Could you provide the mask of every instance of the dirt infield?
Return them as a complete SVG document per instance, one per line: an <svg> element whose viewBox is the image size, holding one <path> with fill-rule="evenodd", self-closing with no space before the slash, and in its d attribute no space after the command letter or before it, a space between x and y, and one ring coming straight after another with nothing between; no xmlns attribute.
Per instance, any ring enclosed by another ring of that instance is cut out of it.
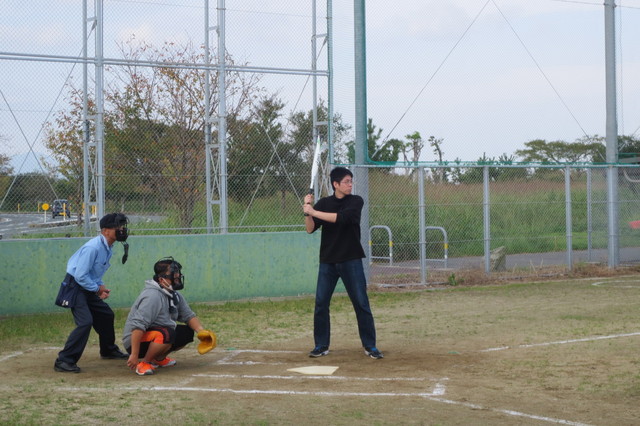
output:
<svg viewBox="0 0 640 426"><path fill-rule="evenodd" d="M330 355L315 360L306 356L311 344L311 329L295 327L287 335L284 329L268 329L258 307L251 310L264 334L285 335L270 343L268 338L254 344L226 335L222 345L202 357L191 347L175 354L178 366L160 370L154 376L138 377L127 369L124 362L100 360L95 342L88 348L79 364L84 371L79 374L54 373L52 365L59 348L46 346L0 354L0 419L3 424L230 424L422 424L437 425L506 424L633 425L640 419L640 378L637 348L640 344L640 276L448 289L398 294L371 293L378 329L379 347L385 354L384 360L367 359L359 346L354 316L345 297L335 296L332 313L333 339ZM314 365L339 367L332 375L304 375L287 370ZM219 329L220 336L233 330Z"/></svg>

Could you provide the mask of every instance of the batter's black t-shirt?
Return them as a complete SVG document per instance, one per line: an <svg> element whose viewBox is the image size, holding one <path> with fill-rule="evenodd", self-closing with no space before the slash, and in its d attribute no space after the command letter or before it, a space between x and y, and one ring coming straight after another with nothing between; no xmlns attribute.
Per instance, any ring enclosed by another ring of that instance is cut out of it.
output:
<svg viewBox="0 0 640 426"><path fill-rule="evenodd" d="M333 195L321 199L315 204L314 209L322 212L337 213L336 223L330 223L314 217L314 231L321 227L320 263L339 263L351 260L364 258L365 254L360 241L361 234L360 225L361 212L364 204L362 197L350 194L340 199Z"/></svg>

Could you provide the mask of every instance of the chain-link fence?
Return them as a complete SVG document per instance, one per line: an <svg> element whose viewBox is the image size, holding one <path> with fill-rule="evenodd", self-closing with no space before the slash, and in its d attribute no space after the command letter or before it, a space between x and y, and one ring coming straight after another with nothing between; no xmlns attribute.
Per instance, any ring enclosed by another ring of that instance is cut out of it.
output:
<svg viewBox="0 0 640 426"><path fill-rule="evenodd" d="M376 169L370 171L369 193L370 255L376 282L395 281L404 274L407 280L413 282L425 280L424 272L435 273L428 281L455 279L455 271L467 269L490 273L499 273L509 277L565 271L579 264L599 263L607 265L610 257L609 235L607 168L564 167L560 168L483 166L459 168L437 167L426 169L409 168L395 171ZM640 259L640 183L638 167L618 168L618 201L616 207L618 218L613 237L619 240L619 250L614 253L619 264L638 263ZM453 180L441 181L442 174L459 176Z"/></svg>
<svg viewBox="0 0 640 426"><path fill-rule="evenodd" d="M309 189L311 159L316 139L328 146L330 133L337 146L343 145L351 129L338 117L329 121L330 101L329 82L330 2L292 0L266 4L253 0L226 2L216 0L197 2L172 1L166 2L99 1L10 3L0 6L3 15L29 24L35 31L3 40L2 55L1 161L0 212L41 213L50 220L74 221L114 210L133 214L138 234L264 231L299 228L300 200ZM77 233L67 229L58 232L54 228L44 235ZM59 26L60 34L45 31L48 25ZM25 159L11 158L14 151L21 151ZM62 216L53 210L63 204Z"/></svg>
<svg viewBox="0 0 640 426"><path fill-rule="evenodd" d="M5 238L87 236L87 220L102 211L125 211L131 218L133 235L302 231L301 202L308 189L314 143L319 138L323 147L318 196L331 192L327 176L332 164L354 163L353 4L291 0L266 3L257 1L71 1L4 2L0 9L5 28L16 28L4 34L0 51L0 234ZM453 93L438 85L426 110L406 110L427 87L400 84L413 70L386 65L387 81L373 79L368 92L376 93L371 110L385 113L368 123L369 157L389 167L371 167L368 173L368 224L362 230L370 236L370 257L379 276L424 273L426 264L435 271L472 267L485 270L506 270L517 275L524 269L608 260L609 233L606 168L574 166L568 168L509 164L513 156L505 156L506 162L483 168L481 164L450 161L443 166L449 144L481 145L473 126L482 116L465 110L443 112L456 117L456 126L427 123L440 137L425 138L396 118L427 116L440 120L444 107L457 109L451 98L467 100L472 94L460 84ZM617 206L621 262L637 261L640 231L629 224L637 220L639 179L635 166L617 168L619 198ZM559 112L551 120L522 111L527 125L509 131L525 139L565 137L558 123ZM495 266L487 254L503 247L503 264ZM372 65L390 61L384 52L372 49ZM445 63L429 62L435 72L422 77L430 83ZM429 46L430 53L450 58L443 46ZM380 39L379 20L373 19L373 41ZM414 51L425 53L422 42L415 42ZM554 85L546 88L553 97L560 94ZM569 111L567 120L573 122L580 114ZM381 122L392 131L388 134L374 124ZM21 33L15 23L29 24ZM433 147L434 159L422 148ZM533 84L529 96L542 90ZM369 14L379 16L380 4ZM465 65L446 64L460 71ZM521 128L534 129L525 135ZM408 133L402 140L393 136Z"/></svg>

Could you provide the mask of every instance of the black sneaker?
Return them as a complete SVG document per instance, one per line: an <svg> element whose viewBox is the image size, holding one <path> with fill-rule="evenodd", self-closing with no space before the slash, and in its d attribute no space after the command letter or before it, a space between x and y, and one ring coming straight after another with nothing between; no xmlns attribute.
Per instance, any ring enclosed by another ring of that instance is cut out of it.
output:
<svg viewBox="0 0 640 426"><path fill-rule="evenodd" d="M309 357L319 357L327 355L329 352L329 348L326 346L317 346L310 352L309 353Z"/></svg>
<svg viewBox="0 0 640 426"><path fill-rule="evenodd" d="M114 349L114 350L108 353L101 353L101 358L104 359L128 359L129 355L122 352L118 349Z"/></svg>
<svg viewBox="0 0 640 426"><path fill-rule="evenodd" d="M70 363L56 359L55 363L54 364L54 370L57 372L63 372L80 373L81 369L74 363Z"/></svg>
<svg viewBox="0 0 640 426"><path fill-rule="evenodd" d="M381 359L385 356L375 347L371 347L369 348L365 348L364 350L365 354L374 359Z"/></svg>

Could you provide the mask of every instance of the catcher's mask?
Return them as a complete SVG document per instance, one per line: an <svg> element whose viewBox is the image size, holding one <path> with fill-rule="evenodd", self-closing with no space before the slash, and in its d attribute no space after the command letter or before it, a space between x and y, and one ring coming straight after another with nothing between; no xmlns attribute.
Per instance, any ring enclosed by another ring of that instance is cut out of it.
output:
<svg viewBox="0 0 640 426"><path fill-rule="evenodd" d="M122 243L124 247L124 254L122 258L122 262L123 264L127 261L128 257L128 250L129 246L126 242L128 235L128 229L127 225L129 221L126 215L122 213L111 213L104 216L100 221L100 229L107 228L115 229L115 236L116 240Z"/></svg>
<svg viewBox="0 0 640 426"><path fill-rule="evenodd" d="M127 217L124 214L118 213L114 221L118 224L118 228L116 230L116 240L121 242L125 242L128 237L128 229L127 225L129 221Z"/></svg>
<svg viewBox="0 0 640 426"><path fill-rule="evenodd" d="M126 241L128 237L128 230L127 225L129 221L126 215L122 213L111 213L105 215L100 221L100 228L111 228L116 230L116 240L122 242Z"/></svg>
<svg viewBox="0 0 640 426"><path fill-rule="evenodd" d="M182 265L179 262L175 261L173 257L169 256L162 259L157 262L154 268L156 273L153 278L157 282L159 282L159 278L164 278L171 281L171 286L173 290L182 290L184 287L184 276L181 272ZM167 272L166 264L168 267L168 273L163 274L160 272Z"/></svg>

